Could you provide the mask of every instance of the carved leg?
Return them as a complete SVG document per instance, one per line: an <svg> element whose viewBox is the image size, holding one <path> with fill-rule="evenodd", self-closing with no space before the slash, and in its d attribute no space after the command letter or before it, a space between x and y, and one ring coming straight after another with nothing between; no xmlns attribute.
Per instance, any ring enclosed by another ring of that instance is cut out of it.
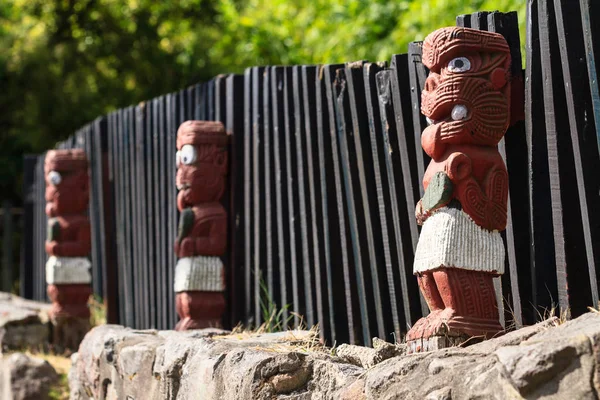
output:
<svg viewBox="0 0 600 400"><path fill-rule="evenodd" d="M81 341L90 328L89 320L90 316L90 312L87 303L92 291L91 287L86 284L56 284L54 285L48 285L47 290L48 296L52 303L52 306L49 313L51 322L53 326L53 345L61 351L66 349L76 352Z"/></svg>
<svg viewBox="0 0 600 400"><path fill-rule="evenodd" d="M208 328L212 327L217 328L221 327L221 319L226 307L224 296L222 292L196 291L185 291L176 294L176 309L180 319L175 328L177 331Z"/></svg>
<svg viewBox="0 0 600 400"><path fill-rule="evenodd" d="M473 337L491 338L503 330L499 322L499 313L493 283L494 275L489 273L452 268L443 268L432 273L445 306L444 310L441 316L450 331Z"/></svg>
<svg viewBox="0 0 600 400"><path fill-rule="evenodd" d="M413 340L424 336L430 319L435 318L444 308L444 303L441 297L434 279L432 271L427 271L417 275L418 284L422 294L426 301L430 310L430 314L427 316L419 319L407 334L407 340Z"/></svg>

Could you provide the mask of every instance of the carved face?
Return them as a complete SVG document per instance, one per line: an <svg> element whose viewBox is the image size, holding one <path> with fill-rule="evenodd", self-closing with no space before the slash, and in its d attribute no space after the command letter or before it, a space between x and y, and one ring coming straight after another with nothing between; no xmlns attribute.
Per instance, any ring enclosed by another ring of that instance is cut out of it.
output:
<svg viewBox="0 0 600 400"><path fill-rule="evenodd" d="M422 134L440 142L485 145L496 145L505 133L510 121L510 55L509 48L504 38L500 34L459 27L438 29L426 38L423 45L423 62L430 70L422 95L422 112L427 118L430 124Z"/></svg>
<svg viewBox="0 0 600 400"><path fill-rule="evenodd" d="M178 130L177 147L178 151L176 156L177 166L176 184L179 192L177 199L179 211L202 203L218 201L222 196L225 189L225 179L228 167L228 158L227 147L228 139L223 126L220 122L197 121L187 121L182 124Z"/></svg>
<svg viewBox="0 0 600 400"><path fill-rule="evenodd" d="M84 213L87 209L89 200L89 191L88 162L85 154L83 150L78 149L74 150L54 150L47 153L45 160L44 169L46 185L45 198L47 202L46 209L46 214L51 217Z"/></svg>

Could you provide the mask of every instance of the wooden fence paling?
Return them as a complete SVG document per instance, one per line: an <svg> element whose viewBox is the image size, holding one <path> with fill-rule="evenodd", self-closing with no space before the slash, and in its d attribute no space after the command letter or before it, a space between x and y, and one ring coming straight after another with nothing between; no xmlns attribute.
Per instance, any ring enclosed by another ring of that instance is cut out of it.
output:
<svg viewBox="0 0 600 400"><path fill-rule="evenodd" d="M329 333L333 327L328 318L333 311L330 307L325 308L325 301L331 288L330 277L325 266L324 243L324 222L323 207L326 203L327 195L323 193L319 178L319 163L318 156L323 139L318 137L317 121L319 112L317 108L316 99L317 95L316 90L317 75L320 67L316 66L301 66L302 96L304 112L304 125L305 129L304 140L306 151L306 161L308 178L310 219L310 232L313 257L308 261L313 264L314 272L315 300L318 325L322 327L319 331L321 339L331 341L331 337Z"/></svg>
<svg viewBox="0 0 600 400"><path fill-rule="evenodd" d="M546 143L546 130L544 114L544 103L542 99L543 83L541 75L542 64L540 54L537 5L537 0L529 0L527 12L528 17L526 44L526 62L527 66L525 84L525 120L529 169L529 193L531 246L530 250L531 258L530 264L532 273L532 296L534 308L551 304L558 299L557 277L555 273L554 242L551 214L550 193L550 179L548 163L548 151Z"/></svg>
<svg viewBox="0 0 600 400"><path fill-rule="evenodd" d="M337 73L343 73L343 65L325 65L323 73L325 84L325 92L327 103L329 134L334 179L328 186L328 190L335 193L335 202L333 198L330 209L337 209L337 232L332 232L332 258L336 255L341 256L337 259L338 267L341 260L341 271L336 267L333 273L341 272L344 279L344 291L346 315L346 320L348 328L348 343L357 343L357 338L355 327L353 310L358 309L358 299L354 296L356 285L355 277L350 272L350 266L353 258L352 253L348 249L349 239L347 234L348 228L348 220L345 213L344 189L342 181L342 167L340 161L340 146L338 138L338 126L340 118L337 108L337 96L334 89ZM342 341L342 333L339 329L337 333ZM334 251L339 249L339 253Z"/></svg>
<svg viewBox="0 0 600 400"><path fill-rule="evenodd" d="M23 226L21 246L20 271L19 275L20 287L20 296L26 298L33 298L34 294L34 283L31 277L36 264L35 255L35 235L38 227L35 223L35 207L36 203L35 192L35 169L38 155L25 154L23 158L23 207L24 211L23 216Z"/></svg>
<svg viewBox="0 0 600 400"><path fill-rule="evenodd" d="M346 306L346 292L344 289L346 281L345 267L342 267L342 279L334 279L334 274L339 271L333 264L334 260L348 261L344 254L346 249L342 244L342 236L344 220L338 216L338 195L336 183L339 175L337 160L337 145L335 141L335 116L330 108L334 106L328 99L329 93L327 81L331 82L332 71L342 67L342 65L330 65L328 66L320 66L315 79L315 86L317 129L318 162L320 183L322 220L323 224L323 241L324 263L327 286L327 302L329 310L329 317L331 344L337 341L339 337L354 338L352 329L347 330L349 334L338 336L336 326L343 327L350 325L352 305L350 301L349 306L349 312L345 315L341 310L348 310ZM342 290L338 290L341 286Z"/></svg>
<svg viewBox="0 0 600 400"><path fill-rule="evenodd" d="M12 205L10 201L6 200L3 204L3 235L2 239L3 243L2 254L2 262L0 278L1 278L0 290L7 292L12 292L13 272L12 258L13 232L13 224Z"/></svg>
<svg viewBox="0 0 600 400"><path fill-rule="evenodd" d="M593 115L593 103L591 95L587 68L578 61L585 57L584 34L581 24L581 13L577 4L571 2L555 0L554 5L564 84L568 114L573 156L579 201L580 219L582 223L582 227L590 286L592 304L599 304L598 281L596 273L596 259L600 264L600 232L595 232L596 236L595 249L592 226L599 226L598 211L591 204L599 204L600 196L598 190L600 186L597 172L600 165L598 158L597 148L586 143L592 136L593 124L588 124L588 115ZM578 272L582 269L578 264ZM587 35L592 36L590 31Z"/></svg>
<svg viewBox="0 0 600 400"><path fill-rule="evenodd" d="M263 97L262 102L263 108L262 112L263 116L263 138L260 144L262 148L263 162L263 172L262 183L264 208L263 227L262 232L265 242L264 251L265 249L264 261L261 267L265 269L266 279L264 283L266 286L272 299L276 298L274 292L275 288L274 265L274 254L273 225L273 203L272 194L274 190L272 171L273 171L272 163L273 159L272 154L273 130L270 111L272 106L271 89L271 67L266 67L263 74L263 78L262 93Z"/></svg>
<svg viewBox="0 0 600 400"><path fill-rule="evenodd" d="M252 168L252 152L251 148L252 140L252 102L253 100L251 95L252 79L251 69L246 69L244 76L244 174L244 210L250 210L252 206L251 188L252 182L251 178ZM251 214L247 211L244 215L244 248L245 288L245 319L248 324L252 321L252 273L253 235Z"/></svg>
<svg viewBox="0 0 600 400"><path fill-rule="evenodd" d="M226 120L225 125L227 132L231 134L230 171L230 215L229 236L230 260L227 272L229 276L227 290L230 308L230 320L232 325L244 319L242 313L243 305L243 291L244 261L243 210L243 173L244 137L243 116L244 104L243 92L244 78L240 75L229 75L226 79ZM199 102L196 102L196 110Z"/></svg>
<svg viewBox="0 0 600 400"><path fill-rule="evenodd" d="M261 90L263 87L264 67L253 67L252 72L252 157L253 162L252 166L253 210L254 218L253 223L254 247L253 251L254 263L254 300L255 322L256 326L260 325L262 321L261 302L262 291L260 285L264 281L263 270L265 263L266 247L264 217L265 212L264 189L264 180L262 179L261 170L265 167L260 165L264 157L263 141L264 139L264 129L263 124L264 118L262 105L264 100L261 95Z"/></svg>
<svg viewBox="0 0 600 400"><path fill-rule="evenodd" d="M425 118L420 109L421 99L421 93L424 87L428 73L427 68L421 63L422 51L422 42L410 42L408 48L408 61L409 67L410 89L412 104L412 114L414 141L416 160L416 166L418 173L418 186L420 193L419 199L423 196L424 192L422 182L425 170L430 162L430 157L424 151L421 146L421 134L427 125Z"/></svg>
<svg viewBox="0 0 600 400"><path fill-rule="evenodd" d="M360 313L359 326L362 331L361 343L370 343L371 337L371 331L367 296L366 278L365 280L363 252L366 248L366 244L359 236L358 206L355 202L361 198L354 194L361 189L356 187L358 178L356 174L358 168L350 162L356 162L354 145L350 140L354 136L350 106L350 100L351 95L348 90L348 66L343 70L337 70L333 87L335 102L335 109L337 124L337 132L343 181L343 190L345 194L347 208L345 212L348 219L348 232L354 261L351 265L354 269L355 280ZM359 66L362 70L362 61Z"/></svg>
<svg viewBox="0 0 600 400"><path fill-rule="evenodd" d="M292 292L293 325L296 329L300 324L300 317L305 301L304 296L301 296L300 290L303 286L304 278L299 269L302 259L302 232L301 234L299 191L304 189L298 186L298 178L296 172L297 165L296 142L296 115L294 111L294 67L285 67L283 90L284 98L284 131L286 178L285 183L287 191L288 211L287 217L289 221L289 240L286 244L289 250Z"/></svg>
<svg viewBox="0 0 600 400"><path fill-rule="evenodd" d="M568 119L558 117L566 108L566 101L562 84L562 78L559 48L556 29L556 18L552 2L539 1L537 7L542 64L543 94L544 103L551 191L552 215L557 280L558 284L558 300L561 311L566 312L579 306L585 308L585 305L574 303L580 296L573 296L575 287L569 288L568 274L574 278L578 276L581 263L580 253L574 249L574 241L578 227L573 226L577 223L581 224L581 216L576 217L573 212L578 209L578 204L574 204L577 200L572 198L571 193L578 191L573 184L577 181L572 169L572 156L567 150L572 148L570 141Z"/></svg>
<svg viewBox="0 0 600 400"><path fill-rule="evenodd" d="M283 88L285 71L284 67L271 67L270 88L272 107L272 129L274 180L275 204L275 222L277 255L276 260L278 268L272 272L278 276L278 289L272 293L272 297L283 310L282 315L283 321L287 321L289 313L287 307L290 298L288 294L287 273L289 264L287 238L289 234L289 221L286 217L288 208L287 193L283 180L286 174L284 137L285 133L284 114L284 93Z"/></svg>
<svg viewBox="0 0 600 400"><path fill-rule="evenodd" d="M391 203L389 192L392 188L385 184L389 182L384 161L386 152L390 151L389 141L384 139L383 127L379 101L380 96L376 79L377 74L386 68L383 66L368 63L364 68L364 86L368 116L370 149L373 167L372 171L374 179L380 232L376 238L383 249L383 259L385 266L385 274L381 273L381 285L384 290L387 286L387 296L382 296L382 310L386 308L387 314L391 313L392 319L392 324L387 324L385 332L393 331L396 337L400 337L400 321L398 311L398 302L394 271L398 271L401 267L397 264L404 262L403 257L392 258L392 249L396 250L396 241L392 240L394 236L392 230L387 228L394 222L389 210L399 205ZM386 138L390 135L386 133Z"/></svg>
<svg viewBox="0 0 600 400"><path fill-rule="evenodd" d="M302 266L302 280L304 290L302 314L306 317L306 322L310 327L315 323L314 297L313 291L314 283L314 275L311 269L313 249L309 242L309 235L308 224L312 214L312 210L307 207L307 202L306 197L310 195L308 184L306 150L305 137L306 133L305 120L305 113L303 97L302 75L301 66L295 66L292 70L293 102L294 124L293 128L294 136L295 158L296 162L295 166L297 179L298 212L297 217L299 220L299 254Z"/></svg>
<svg viewBox="0 0 600 400"><path fill-rule="evenodd" d="M595 122L597 147L600 154L600 86L598 68L598 63L596 59L596 55L600 54L600 34L597 33L597 27L594 31L594 23L600 22L600 7L596 1L590 0L580 0L580 8L584 42L588 72L588 80L592 97L593 111Z"/></svg>

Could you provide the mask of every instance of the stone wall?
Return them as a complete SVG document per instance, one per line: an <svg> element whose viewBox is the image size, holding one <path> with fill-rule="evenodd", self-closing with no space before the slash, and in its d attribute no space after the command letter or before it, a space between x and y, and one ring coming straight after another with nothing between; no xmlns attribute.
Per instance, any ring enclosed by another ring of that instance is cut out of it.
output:
<svg viewBox="0 0 600 400"><path fill-rule="evenodd" d="M405 355L401 346L378 345L378 349L367 349L356 346L340 346L338 351L326 349L319 345L311 332L302 331L257 335L227 335L220 331L208 330L183 332L165 331L137 331L113 325L101 326L89 332L74 358L70 378L71 399L287 399L408 399L517 398L597 399L600 389L600 313L590 313L559 326L555 319L468 347Z"/></svg>

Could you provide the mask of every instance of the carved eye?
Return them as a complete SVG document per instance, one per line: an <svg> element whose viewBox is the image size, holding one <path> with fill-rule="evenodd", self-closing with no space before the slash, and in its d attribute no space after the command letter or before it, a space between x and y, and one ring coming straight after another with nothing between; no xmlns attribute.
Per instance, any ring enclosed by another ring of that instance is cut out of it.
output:
<svg viewBox="0 0 600 400"><path fill-rule="evenodd" d="M448 64L448 68L447 66L448 71L456 73L465 72L470 70L471 68L471 64L468 58L464 57L459 57L452 59Z"/></svg>
<svg viewBox="0 0 600 400"><path fill-rule="evenodd" d="M55 171L50 171L48 174L48 179L51 184L55 186L59 185L61 183L62 179L62 178L59 172Z"/></svg>
<svg viewBox="0 0 600 400"><path fill-rule="evenodd" d="M195 162L197 158L197 153L195 147L191 145L184 145L180 151L179 150L180 155L180 159L183 164L188 165L189 165Z"/></svg>

